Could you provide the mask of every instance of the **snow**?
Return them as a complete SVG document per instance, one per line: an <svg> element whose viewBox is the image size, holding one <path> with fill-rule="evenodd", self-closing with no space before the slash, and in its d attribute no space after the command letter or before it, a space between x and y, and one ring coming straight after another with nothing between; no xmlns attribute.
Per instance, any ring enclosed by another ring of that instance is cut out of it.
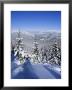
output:
<svg viewBox="0 0 72 90"><path fill-rule="evenodd" d="M14 70L13 71L12 76L16 76L18 73L22 72L24 68L21 66L20 66Z"/></svg>
<svg viewBox="0 0 72 90"><path fill-rule="evenodd" d="M35 32L33 33L25 31L20 34L21 33L19 31L18 35L13 33L12 35L13 41L14 39L16 40L12 43L15 43L15 47L14 51L12 47L11 60L11 78L14 79L61 79L61 67L58 65L61 65L61 53L60 48L61 50L60 43L61 43L60 40L60 33L58 32L52 32L54 31L48 32L43 32L37 33L39 32L35 33ZM32 47L33 45L34 44L34 48ZM20 36L21 34L21 36L22 38L20 38ZM17 38L15 37L18 36ZM23 40L21 39L23 38ZM44 43L43 41L44 39ZM38 40L35 40L36 39ZM34 43L33 42L34 40Z"/></svg>
<svg viewBox="0 0 72 90"><path fill-rule="evenodd" d="M60 68L54 67L55 70L60 72L62 70Z"/></svg>
<svg viewBox="0 0 72 90"><path fill-rule="evenodd" d="M54 64L54 66L50 64L45 63L45 64L40 63L38 64L34 64L29 61L31 60L29 60L22 64L20 64L18 60L14 60L13 62L12 60L12 65L11 78L14 79L60 79L61 78L60 67L59 66L55 66Z"/></svg>
<svg viewBox="0 0 72 90"><path fill-rule="evenodd" d="M34 65L33 64L34 71L35 69L35 72L39 78L40 79L54 79L55 77L48 71L42 66L44 65L38 64Z"/></svg>

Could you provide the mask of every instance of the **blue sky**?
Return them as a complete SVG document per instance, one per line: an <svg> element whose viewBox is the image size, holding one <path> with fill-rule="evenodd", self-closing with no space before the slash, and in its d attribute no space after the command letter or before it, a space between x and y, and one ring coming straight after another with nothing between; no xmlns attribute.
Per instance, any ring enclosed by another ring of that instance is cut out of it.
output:
<svg viewBox="0 0 72 90"><path fill-rule="evenodd" d="M38 30L43 31L50 31L51 30L60 31L61 27L61 12L59 11L12 11L11 14L11 28L14 32L15 31L19 29L23 31L23 30L26 31L40 31Z"/></svg>

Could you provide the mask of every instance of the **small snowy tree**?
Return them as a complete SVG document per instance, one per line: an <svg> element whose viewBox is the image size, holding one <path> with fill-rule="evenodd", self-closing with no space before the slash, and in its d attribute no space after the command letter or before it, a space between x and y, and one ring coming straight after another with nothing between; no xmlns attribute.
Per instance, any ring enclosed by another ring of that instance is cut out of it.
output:
<svg viewBox="0 0 72 90"><path fill-rule="evenodd" d="M39 53L38 44L35 40L34 45L33 55L34 53L35 55L34 62L35 62L39 63L39 59L38 61L39 57Z"/></svg>
<svg viewBox="0 0 72 90"><path fill-rule="evenodd" d="M57 46L56 42L52 47L50 51L50 59L49 57L50 62L54 64L61 65L61 49Z"/></svg>
<svg viewBox="0 0 72 90"><path fill-rule="evenodd" d="M46 63L47 61L47 50L44 46L44 48L41 48L41 52L42 56L41 54L42 58L41 57L42 60L41 61L42 63Z"/></svg>

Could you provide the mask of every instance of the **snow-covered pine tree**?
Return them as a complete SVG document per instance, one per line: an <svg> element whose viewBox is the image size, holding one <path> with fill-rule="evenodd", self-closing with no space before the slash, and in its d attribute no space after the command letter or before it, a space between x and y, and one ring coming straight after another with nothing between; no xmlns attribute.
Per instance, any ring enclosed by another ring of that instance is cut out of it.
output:
<svg viewBox="0 0 72 90"><path fill-rule="evenodd" d="M47 52L48 50L44 47L45 48L41 48L41 55L42 57L41 60L42 58L41 62L43 63L47 63Z"/></svg>
<svg viewBox="0 0 72 90"><path fill-rule="evenodd" d="M21 52L23 49L23 40L22 42L23 38L21 38L21 32L20 31L17 33L18 37L16 39L16 47L15 48L17 52L17 55L15 55L19 58L18 59L20 62L21 64L23 62L23 58Z"/></svg>
<svg viewBox="0 0 72 90"><path fill-rule="evenodd" d="M53 44L52 48L50 50L50 58L49 59L50 63L54 64L61 65L61 51L60 46L59 48L56 42L55 44Z"/></svg>
<svg viewBox="0 0 72 90"><path fill-rule="evenodd" d="M33 41L34 45L33 52L34 58L33 59L33 63L40 63L40 56L39 49L38 45L39 45L37 41L37 36L35 34L34 43Z"/></svg>
<svg viewBox="0 0 72 90"><path fill-rule="evenodd" d="M33 54L35 54L35 58L34 62L38 62L38 58L39 54L38 45L37 41L34 41L34 47Z"/></svg>

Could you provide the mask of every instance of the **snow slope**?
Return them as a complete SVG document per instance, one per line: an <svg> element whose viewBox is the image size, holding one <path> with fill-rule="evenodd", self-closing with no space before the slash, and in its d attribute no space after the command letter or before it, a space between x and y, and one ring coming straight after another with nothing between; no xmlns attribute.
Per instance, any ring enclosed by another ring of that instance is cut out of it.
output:
<svg viewBox="0 0 72 90"><path fill-rule="evenodd" d="M59 66L55 66L48 64L44 65L46 64L31 64L29 60L23 64L19 64L18 61L16 64L16 61L12 61L11 70L11 78L14 79L61 79L60 67Z"/></svg>

